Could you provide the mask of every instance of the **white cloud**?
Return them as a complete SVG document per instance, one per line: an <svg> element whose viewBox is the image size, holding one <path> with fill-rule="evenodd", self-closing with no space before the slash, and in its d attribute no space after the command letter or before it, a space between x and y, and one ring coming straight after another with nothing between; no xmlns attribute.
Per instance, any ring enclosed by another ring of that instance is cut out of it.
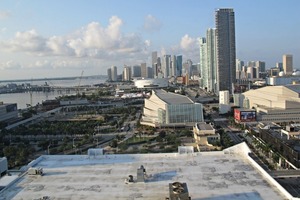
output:
<svg viewBox="0 0 300 200"><path fill-rule="evenodd" d="M11 15L10 11L0 11L0 20L2 20L10 17Z"/></svg>
<svg viewBox="0 0 300 200"><path fill-rule="evenodd" d="M46 45L46 39L38 35L36 31L34 30L29 30L31 31L21 32L17 32L14 39L6 42L2 42L2 44L1 44L6 50L13 51L22 51L30 53L36 52L35 53L39 54L43 53L47 51Z"/></svg>
<svg viewBox="0 0 300 200"><path fill-rule="evenodd" d="M6 62L0 63L0 70L8 70L21 69L22 67L20 63L19 63L11 60Z"/></svg>
<svg viewBox="0 0 300 200"><path fill-rule="evenodd" d="M54 36L47 38L39 35L36 30L32 30L24 32L17 32L14 38L10 40L1 42L0 44L3 50L28 53L32 55L45 56L81 57L90 57L102 59L110 59L111 57L115 58L124 54L140 54L146 51L148 46L150 45L150 41L144 42L140 36L134 33L128 34L122 34L121 27L123 23L121 19L116 16L112 16L107 27L103 27L97 22L93 22L69 35L63 36Z"/></svg>
<svg viewBox="0 0 300 200"><path fill-rule="evenodd" d="M187 34L185 35L181 38L180 47L184 50L194 49L196 44L197 44L197 40L194 38L192 38Z"/></svg>
<svg viewBox="0 0 300 200"><path fill-rule="evenodd" d="M161 29L162 25L160 21L158 19L151 15L147 15L145 18L144 23L144 29L147 31L153 32L155 31L159 31Z"/></svg>

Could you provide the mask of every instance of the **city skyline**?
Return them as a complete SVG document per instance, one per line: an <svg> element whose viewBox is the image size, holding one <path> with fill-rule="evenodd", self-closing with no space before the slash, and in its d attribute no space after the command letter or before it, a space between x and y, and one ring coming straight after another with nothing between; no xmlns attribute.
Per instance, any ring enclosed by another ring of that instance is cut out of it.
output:
<svg viewBox="0 0 300 200"><path fill-rule="evenodd" d="M204 0L200 1L192 0L184 3L180 1L140 1L134 0L126 2L117 0L109 1L89 1L89 5L83 1L76 1L71 4L66 1L10 1L4 0L0 12L0 19L2 26L0 30L0 80L31 78L79 76L84 69L84 75L105 75L112 65L117 66L120 72L124 65L133 65L147 63L147 68L152 66L151 57L152 51L157 51L160 57L165 54L174 55L183 55L183 62L190 58L194 63L200 63L198 38L205 37L207 28L215 28L214 19L215 10L219 8L233 8L235 12L236 46L236 58L246 61L259 60L266 62L266 68L275 67L276 62L282 62L282 55L287 54L293 55L293 69L299 69L300 61L299 55L300 43L297 38L300 32L298 26L297 9L300 4L297 0L275 1L266 0L262 2L257 0L251 1ZM166 12L167 7L172 7L171 11Z"/></svg>

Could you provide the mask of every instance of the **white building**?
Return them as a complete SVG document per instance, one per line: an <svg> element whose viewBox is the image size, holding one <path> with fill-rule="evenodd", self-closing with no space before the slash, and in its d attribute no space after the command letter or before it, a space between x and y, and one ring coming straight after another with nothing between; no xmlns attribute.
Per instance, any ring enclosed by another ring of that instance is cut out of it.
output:
<svg viewBox="0 0 300 200"><path fill-rule="evenodd" d="M207 91L217 93L217 75L216 54L216 41L215 37L216 31L217 30L209 28L206 33L206 38L200 38L200 74L201 76L200 87L207 90Z"/></svg>
<svg viewBox="0 0 300 200"><path fill-rule="evenodd" d="M203 117L203 108L202 104L198 103L194 103L191 99L186 96L164 91L165 90L153 90L150 98L145 100L143 112L143 116L141 122L141 124L147 125L155 127L166 126L172 127L179 126L193 126L195 122L202 122L204 118Z"/></svg>
<svg viewBox="0 0 300 200"><path fill-rule="evenodd" d="M193 128L194 138L198 146L201 145L207 145L209 146L219 141L220 140L220 136L216 131L211 124L208 124L204 122L200 123L195 123L195 125Z"/></svg>
<svg viewBox="0 0 300 200"><path fill-rule="evenodd" d="M113 81L117 81L117 74L118 76L117 71L117 67L116 66L112 66L111 69L111 80Z"/></svg>
<svg viewBox="0 0 300 200"><path fill-rule="evenodd" d="M268 85L276 86L283 85L293 84L293 82L300 82L300 72L298 71L294 72L291 76L277 76L267 77L266 81Z"/></svg>
<svg viewBox="0 0 300 200"><path fill-rule="evenodd" d="M300 122L300 86L298 83L297 85L275 86L268 86L254 90L247 91L241 94L240 97L244 102L244 108L250 108L250 109L254 108L257 114L256 121L269 122L289 122L293 121L296 122ZM240 99L234 99L238 101Z"/></svg>
<svg viewBox="0 0 300 200"><path fill-rule="evenodd" d="M220 91L219 94L219 112L220 114L224 114L228 112L229 110L230 112L231 107L230 102L230 98L229 91L227 90L225 91Z"/></svg>
<svg viewBox="0 0 300 200"><path fill-rule="evenodd" d="M132 77L132 71L130 66L125 66L123 72L123 81L130 81Z"/></svg>
<svg viewBox="0 0 300 200"><path fill-rule="evenodd" d="M164 88L168 87L169 83L168 85L168 78L157 78L153 79L147 78L144 78L140 79L134 79L133 82L134 80L134 85L138 88Z"/></svg>

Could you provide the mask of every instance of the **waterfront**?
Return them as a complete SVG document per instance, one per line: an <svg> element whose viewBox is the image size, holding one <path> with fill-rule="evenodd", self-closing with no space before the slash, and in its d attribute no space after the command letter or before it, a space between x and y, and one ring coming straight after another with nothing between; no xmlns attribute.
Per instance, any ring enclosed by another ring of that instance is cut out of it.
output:
<svg viewBox="0 0 300 200"><path fill-rule="evenodd" d="M69 79L63 79L65 78L59 79L31 80L17 81L13 81L1 82L0 86L1 85L3 86L7 84L11 84L11 83L20 85L21 84L29 83L33 85L44 85L46 81L49 86L62 87L75 87L79 85L84 86L89 86L97 84L104 83L106 79L104 77L100 76L101 77L84 77L80 80L79 78ZM0 102L7 103L17 103L18 109L23 109L27 107L28 106L26 105L31 103L31 96L29 92L24 92L26 93L12 93L0 94ZM41 105L42 101L54 99L57 97L64 95L70 95L75 94L75 91L51 91L47 92L32 92L32 105L35 105L39 103L40 103Z"/></svg>

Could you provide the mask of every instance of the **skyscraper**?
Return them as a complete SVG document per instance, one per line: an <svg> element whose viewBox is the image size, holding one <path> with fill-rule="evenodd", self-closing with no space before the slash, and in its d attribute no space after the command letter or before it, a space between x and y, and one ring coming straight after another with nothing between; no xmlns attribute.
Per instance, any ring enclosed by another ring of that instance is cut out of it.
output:
<svg viewBox="0 0 300 200"><path fill-rule="evenodd" d="M177 75L177 64L176 57L174 54L171 59L171 75L172 77L176 77Z"/></svg>
<svg viewBox="0 0 300 200"><path fill-rule="evenodd" d="M224 8L226 9L217 9L215 13L216 33L217 67L217 91L227 90L232 92L229 93L233 93L232 89L232 85L236 82L236 62L235 27L235 17L233 9Z"/></svg>
<svg viewBox="0 0 300 200"><path fill-rule="evenodd" d="M108 68L107 71L108 81L112 81L112 73L111 68Z"/></svg>
<svg viewBox="0 0 300 200"><path fill-rule="evenodd" d="M177 57L176 55L176 60L177 64L176 65L177 69L176 72L176 76L181 76L182 74L182 62L183 64L182 59L182 55L178 55Z"/></svg>
<svg viewBox="0 0 300 200"><path fill-rule="evenodd" d="M200 38L200 70L201 78L200 87L207 90L208 91L212 92L216 92L217 75L216 60L216 46L215 33L215 29L208 29L206 34L206 38Z"/></svg>
<svg viewBox="0 0 300 200"><path fill-rule="evenodd" d="M164 55L163 58L161 65L161 69L163 74L163 77L166 78L170 76L171 62L171 55Z"/></svg>
<svg viewBox="0 0 300 200"><path fill-rule="evenodd" d="M132 72L132 77L141 77L141 66L137 65L135 65L134 67L133 65Z"/></svg>
<svg viewBox="0 0 300 200"><path fill-rule="evenodd" d="M132 76L132 74L131 67L129 66L124 66L123 77L123 81L130 81Z"/></svg>
<svg viewBox="0 0 300 200"><path fill-rule="evenodd" d="M147 76L147 68L146 63L141 63L141 77L142 77L146 78Z"/></svg>
<svg viewBox="0 0 300 200"><path fill-rule="evenodd" d="M158 65L157 61L158 63L157 51L153 52L152 53L152 66L153 70L152 70L154 74L152 75L155 77L157 77L158 73Z"/></svg>
<svg viewBox="0 0 300 200"><path fill-rule="evenodd" d="M116 66L112 66L111 69L111 80L113 81L117 81L118 77L117 71L117 67Z"/></svg>
<svg viewBox="0 0 300 200"><path fill-rule="evenodd" d="M285 54L284 56L283 54L283 67L284 73L288 75L288 74L292 74L293 70L293 56L289 54Z"/></svg>

